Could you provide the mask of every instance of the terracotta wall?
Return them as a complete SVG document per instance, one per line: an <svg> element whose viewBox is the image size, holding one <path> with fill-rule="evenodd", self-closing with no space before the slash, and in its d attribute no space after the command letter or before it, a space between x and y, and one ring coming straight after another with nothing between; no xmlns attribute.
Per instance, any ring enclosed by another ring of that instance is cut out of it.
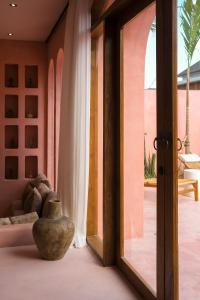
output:
<svg viewBox="0 0 200 300"><path fill-rule="evenodd" d="M55 189L57 190L58 169L59 152L59 148L60 122L60 112L61 106L62 86L63 70L64 56L64 52L63 48L60 48L58 52L56 66L56 99L55 118L55 163Z"/></svg>
<svg viewBox="0 0 200 300"><path fill-rule="evenodd" d="M54 133L55 111L55 70L54 63L53 59L51 59L49 64L48 73L48 91L47 96L48 94L47 111L47 176L53 187L54 185L54 169L55 161L54 163L55 143L54 139L55 131Z"/></svg>
<svg viewBox="0 0 200 300"><path fill-rule="evenodd" d="M145 90L144 98L145 100L144 113L145 111L145 127L144 129L147 134L146 139L146 144L147 152L155 152L153 148L153 140L156 135L156 90ZM199 137L200 129L200 124L199 120L200 112L200 90L191 90L190 93L190 131L191 151L200 155L200 141ZM181 140L184 138L185 132L185 111L186 95L186 91L182 90L178 90L178 135Z"/></svg>
<svg viewBox="0 0 200 300"><path fill-rule="evenodd" d="M143 235L144 217L144 189L143 185L144 171L144 91L144 83L145 61L147 41L151 25L155 15L155 6L151 5L125 26L123 32L123 74L124 82L123 86L124 92L123 115L123 123L124 129L123 133L124 137L124 170L123 168L124 176L123 180L124 192L124 233L125 239L132 237L139 237Z"/></svg>
<svg viewBox="0 0 200 300"><path fill-rule="evenodd" d="M65 24L66 16L65 16L60 23L59 23L54 32L49 40L47 44L48 52L48 60L49 62L52 58L54 61L55 64L57 60L57 58L58 52L60 48L64 49L64 42Z"/></svg>
<svg viewBox="0 0 200 300"><path fill-rule="evenodd" d="M24 179L25 175L24 169L25 163L25 156L30 155L38 155L38 172L42 172L46 173L50 176L50 180L54 185L54 180L56 164L55 156L59 153L56 147L58 143L59 119L59 108L55 105L57 100L59 106L61 88L63 52L61 54L64 44L65 17L57 27L47 44L46 42L28 42L20 41L0 40L0 99L1 103L0 108L0 161L0 216L10 215L10 203L14 200L21 199L24 187L28 179ZM27 121L24 116L25 104L25 95L38 95L38 120L28 120L29 124L38 125L38 149L25 149L24 143L25 135L25 123L27 126ZM19 119L4 120L4 103L5 94L15 94L19 95ZM19 64L19 88L4 89L4 64ZM13 124L19 126L19 149L15 150L11 149L4 150L4 126ZM24 89L24 73L25 65L39 65L39 86L37 90L29 89ZM13 156L15 155L19 157L19 176L18 180L5 180L5 156ZM49 98L53 103L48 111L49 106L47 101L48 89L48 67L51 59L54 69L54 89L51 82L49 85L53 99ZM56 125L52 124L52 115L55 116ZM48 148L49 139L51 147ZM47 121L47 110L49 117ZM47 129L47 124L51 125ZM59 57L57 65L57 57ZM50 148L50 152L46 151Z"/></svg>
<svg viewBox="0 0 200 300"><path fill-rule="evenodd" d="M141 237L143 233L144 219L144 157L144 140L145 114L144 109L145 105L144 98L144 83L145 61L147 41L151 25L155 15L155 6L151 5L125 26L123 32L123 71L124 87L123 85L124 95L123 113L124 139L124 176L123 180L124 190L124 235L125 239L136 237ZM98 53L98 98L98 234L102 238L102 208L103 210L102 199L103 183L102 179L103 169L103 155L102 151L103 139L102 127L103 117L102 107L103 89L103 72L102 65L103 61L102 42L100 38Z"/></svg>
<svg viewBox="0 0 200 300"><path fill-rule="evenodd" d="M47 44L48 54L49 75L48 84L48 95L50 95L48 103L48 121L47 119L48 126L47 143L48 147L47 160L47 173L50 180L56 190L57 179L56 181L57 174L58 160L58 151L59 135L60 113L61 84L62 80L63 51L64 45L65 21L66 15L58 25L55 30ZM52 78L52 69L54 73Z"/></svg>
<svg viewBox="0 0 200 300"><path fill-rule="evenodd" d="M0 177L0 216L4 216L9 214L10 203L14 200L20 199L22 195L23 189L28 179L25 179L25 156L33 155L38 157L38 172L46 172L46 152L45 154L46 146L45 138L46 122L46 98L47 76L47 49L45 43L35 42L14 41L6 40L0 40L0 99L1 103L0 108ZM4 74L5 64L18 64L19 68L19 88L5 88L4 81ZM5 132L4 127L7 125L17 125L19 130L19 140L18 149L5 149ZM9 180L5 179L5 156L18 156L19 160L18 175L18 180ZM38 119L25 119L25 95L38 95ZM25 149L25 125L34 125L38 126L38 149ZM19 95L18 102L18 118L4 118L5 114L5 95L11 95ZM25 65L38 65L38 89L29 88L25 88Z"/></svg>

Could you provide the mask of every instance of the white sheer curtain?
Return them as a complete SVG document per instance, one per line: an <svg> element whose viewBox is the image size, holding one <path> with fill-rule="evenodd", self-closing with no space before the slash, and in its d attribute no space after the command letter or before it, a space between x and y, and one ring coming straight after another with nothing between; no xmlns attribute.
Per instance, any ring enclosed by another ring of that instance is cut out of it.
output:
<svg viewBox="0 0 200 300"><path fill-rule="evenodd" d="M86 243L86 223L87 213L88 191L89 163L89 132L90 110L90 68L91 46L90 28L91 20L90 16L91 0L70 0L67 14L65 36L64 53L63 78L61 104L60 139L59 150L58 179L58 194L59 198L63 203L63 210L64 214L72 218L75 224L75 230L74 245L77 247L83 247Z"/></svg>

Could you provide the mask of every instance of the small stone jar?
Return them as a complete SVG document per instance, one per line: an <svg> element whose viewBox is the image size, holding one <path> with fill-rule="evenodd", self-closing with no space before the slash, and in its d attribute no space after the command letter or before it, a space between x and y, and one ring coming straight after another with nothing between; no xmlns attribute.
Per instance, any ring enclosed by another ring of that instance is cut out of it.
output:
<svg viewBox="0 0 200 300"><path fill-rule="evenodd" d="M74 225L72 221L68 217L62 216L61 211L62 211L61 206L61 202L57 200L53 200L48 202L48 212L47 217L38 219L33 226L33 236L38 249L40 254L43 259L50 260L57 260L62 259L71 244L74 234Z"/></svg>

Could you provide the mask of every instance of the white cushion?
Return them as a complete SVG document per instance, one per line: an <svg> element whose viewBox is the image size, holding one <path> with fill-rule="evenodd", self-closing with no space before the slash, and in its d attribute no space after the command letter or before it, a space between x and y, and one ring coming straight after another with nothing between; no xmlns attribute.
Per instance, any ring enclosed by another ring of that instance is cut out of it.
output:
<svg viewBox="0 0 200 300"><path fill-rule="evenodd" d="M179 157L180 157L182 161L187 162L200 162L200 156L199 156L196 154L180 154Z"/></svg>

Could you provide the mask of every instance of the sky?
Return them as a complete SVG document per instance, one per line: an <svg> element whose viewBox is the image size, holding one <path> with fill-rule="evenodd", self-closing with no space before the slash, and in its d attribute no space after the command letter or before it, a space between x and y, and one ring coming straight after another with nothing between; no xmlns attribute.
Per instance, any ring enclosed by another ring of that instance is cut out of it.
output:
<svg viewBox="0 0 200 300"><path fill-rule="evenodd" d="M154 31L150 31L148 40L147 45L146 59L145 74L145 88L155 88L156 86L156 32ZM183 38L181 32L181 17L180 19L181 11L181 6L183 2L183 0L178 0L177 18L178 26L178 33L177 31L178 39L178 48L177 52L178 56L178 74L187 68L186 52L185 51ZM193 58L192 63L193 64L200 60L200 42L199 42L195 50Z"/></svg>

